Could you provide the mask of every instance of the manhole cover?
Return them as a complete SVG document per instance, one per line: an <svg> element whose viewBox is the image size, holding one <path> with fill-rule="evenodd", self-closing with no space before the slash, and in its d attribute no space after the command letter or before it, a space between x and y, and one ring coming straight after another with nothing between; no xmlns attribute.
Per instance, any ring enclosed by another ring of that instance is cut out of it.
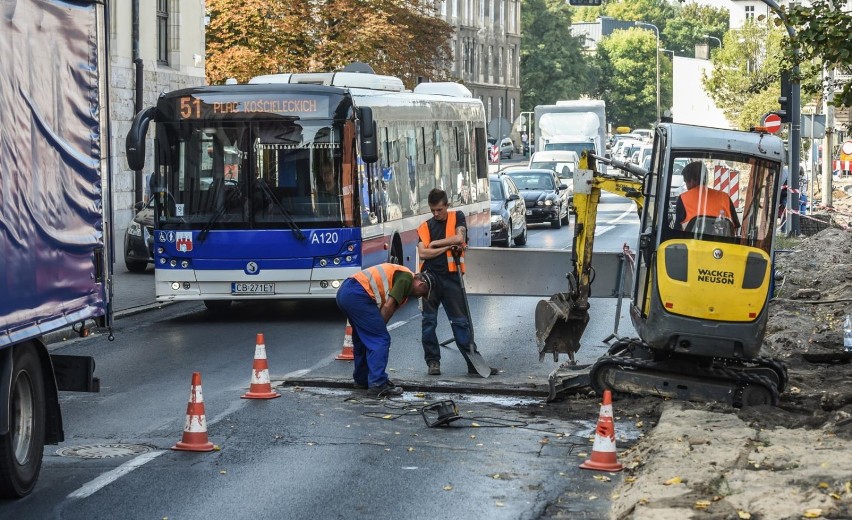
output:
<svg viewBox="0 0 852 520"><path fill-rule="evenodd" d="M121 457L143 454L158 449L154 446L141 444L95 444L97 445L78 446L61 448L56 451L57 455L65 457L73 457L87 459L101 459Z"/></svg>

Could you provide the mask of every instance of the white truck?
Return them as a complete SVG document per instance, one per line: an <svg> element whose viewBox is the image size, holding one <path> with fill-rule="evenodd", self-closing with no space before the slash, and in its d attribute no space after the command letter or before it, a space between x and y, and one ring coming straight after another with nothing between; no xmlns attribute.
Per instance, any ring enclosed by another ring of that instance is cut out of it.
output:
<svg viewBox="0 0 852 520"><path fill-rule="evenodd" d="M599 156L605 156L606 122L606 111L605 102L601 100L566 100L558 102L554 105L537 105L534 110L536 139L535 146L535 151L558 150L571 150L580 155L583 150L594 149Z"/></svg>
<svg viewBox="0 0 852 520"><path fill-rule="evenodd" d="M107 95L106 19L103 0L19 0L1 2L0 63L0 274L0 498L20 498L31 492L40 474L44 445L64 441L59 391L98 391L99 382L94 376L94 360L89 356L59 355L49 351L43 335L69 327L86 336L92 319L100 326L111 325L109 250L109 182Z"/></svg>

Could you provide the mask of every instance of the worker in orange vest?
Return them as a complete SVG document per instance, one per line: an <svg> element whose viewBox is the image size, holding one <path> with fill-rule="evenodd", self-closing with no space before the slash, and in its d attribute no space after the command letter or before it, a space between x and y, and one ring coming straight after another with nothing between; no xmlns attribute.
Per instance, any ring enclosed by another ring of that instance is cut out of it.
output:
<svg viewBox="0 0 852 520"><path fill-rule="evenodd" d="M352 328L352 334L354 365L353 376L356 388L367 389L370 394L380 398L402 395L403 389L390 381L386 372L391 341L387 323L396 310L406 303L409 297L428 297L434 281L430 274L422 273L414 274L404 266L388 263L384 263L363 270L344 280L337 293L336 300L339 307L347 317Z"/></svg>
<svg viewBox="0 0 852 520"><path fill-rule="evenodd" d="M734 233L740 226L732 199L723 192L709 187L702 183L702 174L706 169L701 161L694 161L685 166L682 171L683 180L687 190L679 196L676 205L676 220L684 230L694 218L701 216L714 217L714 218L723 217L731 222Z"/></svg>
<svg viewBox="0 0 852 520"><path fill-rule="evenodd" d="M422 223L418 229L418 253L421 260L420 270L435 275L437 279L437 286L428 297L423 299L422 312L422 341L428 375L440 375L440 347L436 333L438 307L442 305L451 325L455 342L460 351L469 352L471 341L471 327L468 319L462 286L453 256L454 250L458 256L461 273L465 273L464 250L466 243L466 220L463 211L450 211L446 192L436 187L428 195L428 203L433 217ZM469 374L478 374L475 368L465 355ZM497 373L496 369L492 369L492 373Z"/></svg>

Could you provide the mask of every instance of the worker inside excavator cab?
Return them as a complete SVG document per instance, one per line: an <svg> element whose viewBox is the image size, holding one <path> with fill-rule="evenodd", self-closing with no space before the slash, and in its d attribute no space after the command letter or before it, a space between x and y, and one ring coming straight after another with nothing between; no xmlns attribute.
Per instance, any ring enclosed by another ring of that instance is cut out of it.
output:
<svg viewBox="0 0 852 520"><path fill-rule="evenodd" d="M678 228L699 238L706 235L711 235L721 237L729 237L734 236L739 228L740 224L733 201L726 193L706 186L707 169L702 161L693 161L686 165L682 172L685 191L681 193L676 202L674 223Z"/></svg>

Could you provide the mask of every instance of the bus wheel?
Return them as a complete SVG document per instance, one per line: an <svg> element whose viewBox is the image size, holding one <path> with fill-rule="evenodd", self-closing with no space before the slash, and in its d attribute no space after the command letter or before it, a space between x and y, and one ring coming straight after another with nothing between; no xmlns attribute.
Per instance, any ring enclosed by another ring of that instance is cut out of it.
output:
<svg viewBox="0 0 852 520"><path fill-rule="evenodd" d="M229 308L231 304L231 300L204 300L204 304L207 309L212 312L221 312L225 311Z"/></svg>
<svg viewBox="0 0 852 520"><path fill-rule="evenodd" d="M15 348L11 384L10 402L2 404L8 407L10 414L10 431L5 435L0 436L0 498L17 498L25 496L34 488L40 472L45 439L45 399L43 374L39 358L35 351L25 344Z"/></svg>

